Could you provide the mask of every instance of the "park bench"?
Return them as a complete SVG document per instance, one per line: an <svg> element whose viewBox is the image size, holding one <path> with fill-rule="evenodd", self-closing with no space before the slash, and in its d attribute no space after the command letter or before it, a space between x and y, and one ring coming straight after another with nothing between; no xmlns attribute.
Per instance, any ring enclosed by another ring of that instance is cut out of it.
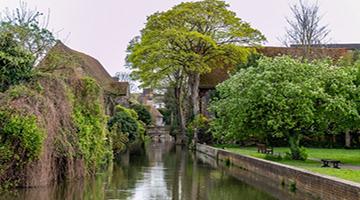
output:
<svg viewBox="0 0 360 200"><path fill-rule="evenodd" d="M271 154L273 154L273 149L271 146L271 148L266 146L265 144L257 144L258 153Z"/></svg>
<svg viewBox="0 0 360 200"><path fill-rule="evenodd" d="M330 167L329 165L330 163L333 165L333 169L334 168L340 169L339 164L342 163L338 160L337 160L321 159L322 163L323 163L322 167Z"/></svg>

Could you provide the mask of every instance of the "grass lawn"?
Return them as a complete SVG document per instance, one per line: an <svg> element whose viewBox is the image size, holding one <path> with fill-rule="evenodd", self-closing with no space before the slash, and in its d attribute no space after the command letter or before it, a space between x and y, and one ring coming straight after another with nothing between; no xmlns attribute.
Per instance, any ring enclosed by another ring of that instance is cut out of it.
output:
<svg viewBox="0 0 360 200"><path fill-rule="evenodd" d="M325 159L329 159L340 160L343 164L356 165L360 166L360 150L334 149L311 148L307 148L307 152L309 156L310 160L302 161L298 161L282 159L281 161L274 161L284 164L302 168L315 172L328 175L333 176L340 178L357 182L360 182L360 170L344 169L325 168L321 168L321 163L310 159L318 159L316 160ZM265 158L264 154L257 153L257 147L235 148L236 147L226 148L224 149L237 153L242 154L264 159ZM280 153L284 156L286 152L290 152L288 148L279 147L274 149L274 153Z"/></svg>

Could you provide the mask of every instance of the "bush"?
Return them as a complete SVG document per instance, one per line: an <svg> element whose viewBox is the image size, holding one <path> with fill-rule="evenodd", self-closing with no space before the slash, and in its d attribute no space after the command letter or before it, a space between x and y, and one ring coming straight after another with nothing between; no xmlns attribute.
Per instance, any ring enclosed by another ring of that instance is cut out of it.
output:
<svg viewBox="0 0 360 200"><path fill-rule="evenodd" d="M127 134L130 141L134 141L138 136L139 130L139 125L137 119L137 115L135 111L131 109L126 108L122 106L118 105L117 107L116 105L116 110L114 116L109 119L108 124L108 128L110 131L114 129L115 126L116 128L118 133Z"/></svg>
<svg viewBox="0 0 360 200"><path fill-rule="evenodd" d="M35 159L39 156L41 151L44 138L44 131L38 126L36 118L34 115L23 115L18 112L6 110L2 110L4 111L0 111L0 139L1 143L0 150L2 158L18 154L14 157L22 161L27 162ZM0 164L3 164L3 159L2 161Z"/></svg>
<svg viewBox="0 0 360 200"><path fill-rule="evenodd" d="M109 119L108 124L108 129L111 133L111 136L113 144L113 150L114 154L118 154L122 152L132 145L133 146L140 146L144 143L145 139L145 123L139 120L138 114L135 110L126 108L122 106L118 105L115 112L114 116Z"/></svg>
<svg viewBox="0 0 360 200"><path fill-rule="evenodd" d="M286 152L285 158L291 160L289 159L294 159L292 158L297 157L297 160L303 160L303 161L307 160L308 156L308 155L305 148L301 147L302 148L299 148L298 152ZM296 153L296 155L293 154Z"/></svg>
<svg viewBox="0 0 360 200"><path fill-rule="evenodd" d="M136 111L137 115L138 115L138 119L143 122L147 125L150 125L152 122L151 114L150 113L146 108L144 105L140 104L135 104L131 105L131 108Z"/></svg>

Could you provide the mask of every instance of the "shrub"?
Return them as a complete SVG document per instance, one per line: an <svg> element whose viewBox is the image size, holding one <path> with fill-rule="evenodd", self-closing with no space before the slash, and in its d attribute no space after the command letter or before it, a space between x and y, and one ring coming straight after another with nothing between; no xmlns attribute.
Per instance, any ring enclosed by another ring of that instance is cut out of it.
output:
<svg viewBox="0 0 360 200"><path fill-rule="evenodd" d="M115 154L121 153L123 151L128 147L130 143L133 144L137 143L142 145L145 140L145 126L144 122L140 121L137 113L132 109L126 108L120 105L119 104L116 108L114 116L109 119L108 124L108 129L111 133L113 144L113 150Z"/></svg>
<svg viewBox="0 0 360 200"><path fill-rule="evenodd" d="M137 115L135 111L130 109L128 109L122 106L118 105L117 107L116 105L116 110L114 116L109 119L108 124L108 129L111 130L115 127L117 127L118 132L128 135L130 141L134 141L138 136L139 130L139 125L137 121Z"/></svg>
<svg viewBox="0 0 360 200"><path fill-rule="evenodd" d="M131 105L131 108L136 111L136 112L138 115L138 119L143 122L147 125L150 125L152 122L151 114L150 113L146 108L144 105L140 104L135 104Z"/></svg>
<svg viewBox="0 0 360 200"><path fill-rule="evenodd" d="M296 160L303 160L303 161L307 160L308 156L308 155L305 148L301 147L300 149L299 147L298 155L294 155L299 159ZM295 152L286 152L285 158L290 160L291 159L294 157L293 153Z"/></svg>
<svg viewBox="0 0 360 200"><path fill-rule="evenodd" d="M23 115L15 111L4 110L0 112L0 136L1 146L0 146L2 158L18 154L14 157L23 160L21 161L27 162L35 159L39 156L41 151L44 138L44 131L38 126L36 118L34 115Z"/></svg>

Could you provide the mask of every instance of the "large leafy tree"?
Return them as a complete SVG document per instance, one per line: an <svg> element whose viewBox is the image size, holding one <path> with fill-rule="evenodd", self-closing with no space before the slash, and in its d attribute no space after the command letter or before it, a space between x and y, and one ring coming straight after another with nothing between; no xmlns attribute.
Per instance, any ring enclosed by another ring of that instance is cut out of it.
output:
<svg viewBox="0 0 360 200"><path fill-rule="evenodd" d="M177 71L185 75L188 86L191 99L192 115L195 116L199 113L198 100L198 87L201 74L210 72L213 68L233 65L245 61L247 56L251 49L243 46L249 46L258 44L265 39L261 33L236 16L236 14L228 9L229 5L223 1L217 0L204 0L202 1L182 3L165 12L158 12L148 17L146 26L141 32L141 36L136 38L130 43L129 50L128 60L133 71L134 76L141 80L145 83L152 84L160 82L165 78Z"/></svg>
<svg viewBox="0 0 360 200"><path fill-rule="evenodd" d="M292 159L303 159L300 149L300 140L303 135L322 134L330 130L334 134L342 132L348 129L355 129L359 127L359 114L357 108L357 87L354 83L356 78L351 68L335 68L324 62L310 63L305 63L286 57L260 59L258 66L240 70L237 74L217 87L220 98L212 102L211 109L215 112L217 117L212 124L216 134L230 140L252 137L283 137L288 138Z"/></svg>

